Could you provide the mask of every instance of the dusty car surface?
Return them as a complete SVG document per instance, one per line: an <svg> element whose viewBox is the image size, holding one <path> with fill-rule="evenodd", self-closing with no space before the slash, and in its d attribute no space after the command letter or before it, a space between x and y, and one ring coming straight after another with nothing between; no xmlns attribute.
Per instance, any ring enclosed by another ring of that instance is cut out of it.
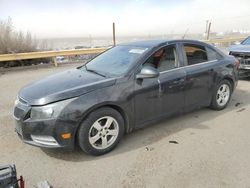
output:
<svg viewBox="0 0 250 188"><path fill-rule="evenodd" d="M238 59L240 63L239 69L239 73L241 77L249 77L250 75L250 36L247 38L238 45L234 45L230 47L229 51L229 55L232 55Z"/></svg>
<svg viewBox="0 0 250 188"><path fill-rule="evenodd" d="M30 84L21 89L15 102L14 115L17 133L24 142L36 146L53 148L62 147L73 147L77 142L83 151L93 155L100 155L111 151L118 143L124 134L145 126L160 119L177 114L181 114L195 109L208 106L216 110L221 110L226 107L237 84L237 62L234 57L228 56L209 44L191 40L154 40L129 43L119 45L108 50L95 58L85 65L63 72L48 77Z"/></svg>

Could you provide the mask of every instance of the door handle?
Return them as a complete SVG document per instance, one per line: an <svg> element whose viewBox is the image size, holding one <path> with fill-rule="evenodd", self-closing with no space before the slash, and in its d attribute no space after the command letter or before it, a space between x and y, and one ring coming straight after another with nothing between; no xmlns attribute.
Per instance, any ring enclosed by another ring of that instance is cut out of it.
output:
<svg viewBox="0 0 250 188"><path fill-rule="evenodd" d="M214 70L215 69L210 69L209 72L213 72Z"/></svg>

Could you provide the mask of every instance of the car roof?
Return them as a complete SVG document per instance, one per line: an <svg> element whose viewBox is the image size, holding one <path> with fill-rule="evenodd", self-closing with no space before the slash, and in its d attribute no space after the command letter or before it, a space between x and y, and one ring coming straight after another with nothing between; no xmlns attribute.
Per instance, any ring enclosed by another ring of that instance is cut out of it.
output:
<svg viewBox="0 0 250 188"><path fill-rule="evenodd" d="M121 45L133 46L148 47L153 47L163 44L167 43L169 40L143 40L141 41L137 41L131 42L120 44Z"/></svg>
<svg viewBox="0 0 250 188"><path fill-rule="evenodd" d="M167 39L163 40L165 39L161 39L159 40L147 40L137 41L125 43L119 44L121 47L121 45L123 46L124 45L129 46L146 47L151 48L167 44L169 43L182 42L198 43L202 45L203 45L207 44L200 41L196 40L178 39L169 39L169 40Z"/></svg>

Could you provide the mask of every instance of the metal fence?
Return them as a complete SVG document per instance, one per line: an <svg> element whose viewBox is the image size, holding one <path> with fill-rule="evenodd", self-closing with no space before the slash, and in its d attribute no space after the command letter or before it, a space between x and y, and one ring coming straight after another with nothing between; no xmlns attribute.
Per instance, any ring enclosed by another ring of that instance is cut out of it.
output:
<svg viewBox="0 0 250 188"><path fill-rule="evenodd" d="M25 53L18 53L6 54L0 55L0 63L2 63L10 61L18 61L28 59L48 58L52 58L55 66L58 66L58 63L56 57L61 56L83 55L96 54L102 53L103 52L109 48L91 48L89 49L76 49L70 50L50 51L33 52ZM224 44L229 45L235 42L240 42L245 39L241 37L237 37L239 38L230 38L218 39L214 39L203 41L204 42L211 43L217 45L219 45Z"/></svg>
<svg viewBox="0 0 250 188"><path fill-rule="evenodd" d="M18 53L6 54L0 55L0 62L17 61L28 59L48 58L53 58L53 61L56 67L58 65L57 62L56 57L59 56L63 56L82 55L97 54L101 53L107 49L108 48L92 48L90 49L79 49L69 50L51 51L32 52L26 53Z"/></svg>

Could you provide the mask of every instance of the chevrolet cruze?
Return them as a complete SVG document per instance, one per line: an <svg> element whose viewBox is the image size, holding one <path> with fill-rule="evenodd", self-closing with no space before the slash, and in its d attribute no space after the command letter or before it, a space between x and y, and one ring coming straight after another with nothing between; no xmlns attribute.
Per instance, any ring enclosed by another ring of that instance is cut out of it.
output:
<svg viewBox="0 0 250 188"><path fill-rule="evenodd" d="M104 154L112 150L125 134L159 120L173 115L180 114L199 108L208 106L216 110L221 110L226 107L237 84L237 79L239 62L234 57L228 56L209 44L191 40L153 40L121 44L106 51L84 65L64 72L58 73L27 85L21 89L15 102L14 115L16 126L16 131L21 139L26 143L37 146L52 148L64 147L71 148L77 144L87 153L94 155Z"/></svg>

